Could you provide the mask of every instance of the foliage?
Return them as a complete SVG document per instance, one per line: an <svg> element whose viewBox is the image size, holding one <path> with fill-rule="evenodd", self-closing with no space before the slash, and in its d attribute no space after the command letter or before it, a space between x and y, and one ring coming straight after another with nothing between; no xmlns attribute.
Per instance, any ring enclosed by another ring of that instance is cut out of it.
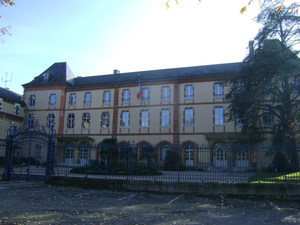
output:
<svg viewBox="0 0 300 225"><path fill-rule="evenodd" d="M84 174L87 172L90 174L109 175L161 175L162 173L157 171L157 169L153 168L146 167L142 165L138 165L134 162L133 164L130 170L129 171L128 166L127 166L121 163L118 165L106 165L105 163L101 162L100 164L87 167L78 167L74 168L69 172L73 173L77 173Z"/></svg>
<svg viewBox="0 0 300 225"><path fill-rule="evenodd" d="M300 172L288 173L278 172L275 172L271 173L258 173L250 177L248 181L250 183L299 183L300 181Z"/></svg>
<svg viewBox="0 0 300 225"><path fill-rule="evenodd" d="M167 151L164 163L164 169L168 171L174 171L183 170L183 166L181 162L181 158L180 157L176 151Z"/></svg>
<svg viewBox="0 0 300 225"><path fill-rule="evenodd" d="M150 167L151 159L152 159L156 157L156 149L151 145L143 145L142 147L141 145L140 152L140 159L145 159L147 160L147 164L149 168Z"/></svg>
<svg viewBox="0 0 300 225"><path fill-rule="evenodd" d="M263 137L266 132L272 132L275 141L281 143L285 141L294 143L296 131L294 122L297 120L297 108L299 103L300 83L299 64L298 52L292 49L293 45L298 44L300 39L299 26L300 16L288 13L290 8L283 8L280 12L276 13L272 8L265 8L256 18L257 22L262 23L263 27L259 31L255 38L257 48L255 50L250 45L250 53L245 59L240 75L236 76L225 81L225 84L230 86L230 91L225 95L226 100L231 102L228 113L229 121L233 121L237 118L241 122L242 130L250 135L250 141L255 143L263 141ZM268 38L277 38L271 40Z"/></svg>
<svg viewBox="0 0 300 225"><path fill-rule="evenodd" d="M261 9L266 5L271 4L275 10L275 12L279 12L282 8L284 6L285 0L278 1L276 0L249 0L248 4L247 5L242 7L240 11L241 15L242 14L247 10L247 6L248 7L255 2L259 4ZM291 8L290 13L294 12L298 13L300 5L299 4L295 4L293 8ZM165 3L168 10L170 7L170 2L175 2L178 6L179 4L178 0L169 0ZM200 3L202 1L200 0L196 0Z"/></svg>
<svg viewBox="0 0 300 225"><path fill-rule="evenodd" d="M256 48L251 45L249 55L245 58L243 67L240 74L223 82L230 87L229 92L225 95L226 100L231 102L228 108L227 116L229 121L233 121L236 119L241 123L242 131L249 135L249 142L257 143L263 141L266 134L272 134L272 143L295 143L297 131L295 123L298 117L300 90L300 61L297 55L300 52L292 50L294 45L299 44L300 38L300 17L294 13L289 13L295 4L288 7L283 7L277 12L271 7L264 8L256 18L257 22L263 24L255 38ZM291 155L293 171L297 171L298 165L297 154L295 150L292 156Z"/></svg>

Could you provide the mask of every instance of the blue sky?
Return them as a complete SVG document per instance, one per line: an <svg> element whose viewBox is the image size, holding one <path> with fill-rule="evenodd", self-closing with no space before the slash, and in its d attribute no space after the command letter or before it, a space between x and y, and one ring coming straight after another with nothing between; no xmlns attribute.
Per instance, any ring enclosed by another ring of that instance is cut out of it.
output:
<svg viewBox="0 0 300 225"><path fill-rule="evenodd" d="M2 80L6 80L6 71L8 75L8 80L13 73L12 81L7 83L6 86L17 93L23 94L22 85L30 81L56 62L67 62L74 74L78 76L86 76L111 74L116 69L127 72L182 67L235 62L242 61L246 55L248 43L256 34L259 26L251 20L259 11L259 4L253 4L243 15L239 14L240 9L250 1L248 0L202 0L200 4L197 0L178 0L179 6L174 0L170 2L170 9L166 9L166 0L92 0L88 1L76 0L15 0L15 7L0 7L0 27L11 25L11 36L7 35L0 37L4 43L0 43L0 76ZM4 87L5 83L0 81L0 86Z"/></svg>

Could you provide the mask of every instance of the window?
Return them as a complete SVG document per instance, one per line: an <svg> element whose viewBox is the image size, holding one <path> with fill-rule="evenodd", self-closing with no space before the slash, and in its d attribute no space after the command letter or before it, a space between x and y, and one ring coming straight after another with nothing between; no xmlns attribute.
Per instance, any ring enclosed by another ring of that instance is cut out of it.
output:
<svg viewBox="0 0 300 225"><path fill-rule="evenodd" d="M48 113L47 120L47 127L48 129L52 128L52 126L56 125L54 123L55 117L53 113L49 114Z"/></svg>
<svg viewBox="0 0 300 225"><path fill-rule="evenodd" d="M75 116L72 112L71 114L68 114L67 121L67 128L72 129L74 128L75 120Z"/></svg>
<svg viewBox="0 0 300 225"><path fill-rule="evenodd" d="M56 105L56 94L50 94L49 99L49 106L52 106Z"/></svg>
<svg viewBox="0 0 300 225"><path fill-rule="evenodd" d="M90 126L90 114L88 113L83 113L82 118L82 128L89 128Z"/></svg>
<svg viewBox="0 0 300 225"><path fill-rule="evenodd" d="M184 99L186 100L190 100L194 99L194 86L192 85L186 85L184 88Z"/></svg>
<svg viewBox="0 0 300 225"><path fill-rule="evenodd" d="M130 90L128 89L124 89L122 93L122 103L130 103Z"/></svg>
<svg viewBox="0 0 300 225"><path fill-rule="evenodd" d="M75 93L71 93L69 97L69 105L71 106L75 106L76 104L76 94Z"/></svg>
<svg viewBox="0 0 300 225"><path fill-rule="evenodd" d="M170 126L170 110L168 109L162 109L161 112L161 126Z"/></svg>
<svg viewBox="0 0 300 225"><path fill-rule="evenodd" d="M103 96L103 104L110 104L110 91L104 91Z"/></svg>
<svg viewBox="0 0 300 225"><path fill-rule="evenodd" d="M49 79L49 73L45 73L43 74L44 82L47 82Z"/></svg>
<svg viewBox="0 0 300 225"><path fill-rule="evenodd" d="M0 112L2 109L2 104L3 100L4 99L0 98Z"/></svg>
<svg viewBox="0 0 300 225"><path fill-rule="evenodd" d="M170 149L170 145L164 144L165 145L161 145L161 160L165 160L167 153Z"/></svg>
<svg viewBox="0 0 300 225"><path fill-rule="evenodd" d="M130 115L129 111L122 111L121 114L121 122L120 126L123 127L129 127L130 123Z"/></svg>
<svg viewBox="0 0 300 225"><path fill-rule="evenodd" d="M91 92L86 92L84 98L84 105L91 105Z"/></svg>
<svg viewBox="0 0 300 225"><path fill-rule="evenodd" d="M140 126L143 127L148 127L149 125L149 111L147 110L142 110L140 114Z"/></svg>
<svg viewBox="0 0 300 225"><path fill-rule="evenodd" d="M110 115L109 112L102 112L101 117L101 127L104 128L108 128L109 126Z"/></svg>
<svg viewBox="0 0 300 225"><path fill-rule="evenodd" d="M266 125L271 125L273 122L273 116L269 107L265 107L263 113L263 123Z"/></svg>
<svg viewBox="0 0 300 225"><path fill-rule="evenodd" d="M148 102L149 100L150 102L150 92L149 88L143 88L142 91L142 101Z"/></svg>
<svg viewBox="0 0 300 225"><path fill-rule="evenodd" d="M150 92L149 88L143 88L142 91L142 101L145 102L149 102L150 100Z"/></svg>
<svg viewBox="0 0 300 225"><path fill-rule="evenodd" d="M186 108L184 111L183 120L184 118L184 125L188 126L193 125L194 125L194 109L192 108Z"/></svg>
<svg viewBox="0 0 300 225"><path fill-rule="evenodd" d="M224 115L224 108L222 107L215 107L213 112L214 120L214 125L223 125L225 123L224 118L225 120Z"/></svg>
<svg viewBox="0 0 300 225"><path fill-rule="evenodd" d="M17 115L17 117L20 113L20 104L15 103L14 110L14 115Z"/></svg>
<svg viewBox="0 0 300 225"><path fill-rule="evenodd" d="M35 95L31 95L30 94L29 99L28 105L31 107L35 106L35 102L36 98Z"/></svg>
<svg viewBox="0 0 300 225"><path fill-rule="evenodd" d="M214 97L216 98L220 98L224 97L224 89L222 84L216 83L215 83L213 88L214 90L213 89L214 93Z"/></svg>
<svg viewBox="0 0 300 225"><path fill-rule="evenodd" d="M34 114L28 114L27 118L28 124L29 127L33 127L34 125L34 116L35 118Z"/></svg>
<svg viewBox="0 0 300 225"><path fill-rule="evenodd" d="M161 100L164 101L169 101L170 99L170 87L166 86L163 86L161 90Z"/></svg>

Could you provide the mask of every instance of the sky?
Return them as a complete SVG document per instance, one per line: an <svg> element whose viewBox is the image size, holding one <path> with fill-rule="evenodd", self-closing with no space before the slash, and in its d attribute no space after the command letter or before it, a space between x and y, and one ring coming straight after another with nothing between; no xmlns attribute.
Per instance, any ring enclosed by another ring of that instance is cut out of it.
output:
<svg viewBox="0 0 300 225"><path fill-rule="evenodd" d="M87 1L77 0L15 0L15 5L11 7L0 7L0 27L11 25L10 33L13 35L5 35L0 37L0 85L18 93L23 94L22 84L28 83L56 62L67 62L75 76L87 76L112 74L115 68L122 72L131 72L182 67L238 62L242 61L247 54L248 42L253 39L260 26L252 21L259 12L259 4L253 3L244 14L240 14L240 9L247 4L249 0L192 0L178 0L179 4L171 0L169 10L165 4L168 0L91 0Z"/></svg>

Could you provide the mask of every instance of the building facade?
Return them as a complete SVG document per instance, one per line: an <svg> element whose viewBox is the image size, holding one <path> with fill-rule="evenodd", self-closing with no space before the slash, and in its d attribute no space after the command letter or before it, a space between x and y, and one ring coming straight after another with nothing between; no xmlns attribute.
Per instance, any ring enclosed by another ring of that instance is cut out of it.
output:
<svg viewBox="0 0 300 225"><path fill-rule="evenodd" d="M113 74L100 76L76 77L66 63L55 63L28 83L23 85L24 89L24 100L27 105L26 112L27 119L34 116L49 129L53 126L57 131L57 141L64 143L79 143L100 144L105 138L116 138L119 143L128 143L133 141L139 145L155 144L161 148L161 152L158 157L164 159L166 151L173 145L182 146L185 150L185 166L194 166L197 162L197 157L194 153L194 147L200 144L206 144L216 148L222 143L243 141L246 137L240 132L240 126L234 122L226 122L225 113L229 103L224 101L224 96L227 90L220 82L221 79L238 74L242 63L235 63L170 69L124 73L115 70ZM227 152L217 152L204 157L211 158L213 166L223 166L229 163ZM242 157L243 161L234 163L243 167L248 167L254 159L247 155ZM72 158L74 153L70 152L66 160Z"/></svg>

